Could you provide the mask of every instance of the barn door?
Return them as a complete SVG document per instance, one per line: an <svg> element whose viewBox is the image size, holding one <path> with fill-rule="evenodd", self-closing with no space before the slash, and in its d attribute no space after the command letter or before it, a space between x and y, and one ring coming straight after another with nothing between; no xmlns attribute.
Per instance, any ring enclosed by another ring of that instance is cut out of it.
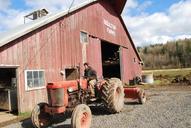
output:
<svg viewBox="0 0 191 128"><path fill-rule="evenodd" d="M9 67L11 68L7 67L7 68L5 67L1 68L0 66L0 112L7 111L14 112L18 112L18 102L17 95L18 93L17 88L18 90L17 85L17 69L15 68Z"/></svg>
<svg viewBox="0 0 191 128"><path fill-rule="evenodd" d="M102 64L101 49L101 41L97 38L89 37L89 42L87 46L87 61L90 65L90 66L96 70L98 78L101 78L102 76Z"/></svg>
<svg viewBox="0 0 191 128"><path fill-rule="evenodd" d="M128 83L130 79L131 81L133 78L133 67L132 63L131 56L129 53L128 49L126 48L121 47L121 64L122 70L121 68L122 72L122 80L123 82L127 82Z"/></svg>

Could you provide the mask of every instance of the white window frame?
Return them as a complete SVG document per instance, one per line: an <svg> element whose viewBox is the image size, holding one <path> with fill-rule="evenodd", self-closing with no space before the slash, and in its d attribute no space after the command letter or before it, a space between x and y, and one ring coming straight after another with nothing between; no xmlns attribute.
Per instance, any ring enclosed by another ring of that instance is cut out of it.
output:
<svg viewBox="0 0 191 128"><path fill-rule="evenodd" d="M45 70L25 70L25 74L24 72L25 78L25 90L28 91L35 90L42 89L46 88L45 82L46 84L45 79ZM39 87L31 87L33 88L28 87L27 74L27 72L31 71L29 72L33 71L31 72L36 71L43 71L44 73L44 79L43 77L44 81L44 85L43 85Z"/></svg>
<svg viewBox="0 0 191 128"><path fill-rule="evenodd" d="M80 42L83 43L87 44L89 41L89 36L88 32L84 31L80 31ZM81 33L83 33L87 34L87 42L82 41L81 38Z"/></svg>

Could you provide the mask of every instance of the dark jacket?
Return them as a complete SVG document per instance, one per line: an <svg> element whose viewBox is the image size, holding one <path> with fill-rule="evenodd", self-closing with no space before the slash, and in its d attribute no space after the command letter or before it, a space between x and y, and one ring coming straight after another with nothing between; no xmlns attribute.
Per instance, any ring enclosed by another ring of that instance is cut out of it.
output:
<svg viewBox="0 0 191 128"><path fill-rule="evenodd" d="M97 79L97 74L95 70L93 70L89 65L88 69L85 69L84 72L84 77L89 80L96 79Z"/></svg>

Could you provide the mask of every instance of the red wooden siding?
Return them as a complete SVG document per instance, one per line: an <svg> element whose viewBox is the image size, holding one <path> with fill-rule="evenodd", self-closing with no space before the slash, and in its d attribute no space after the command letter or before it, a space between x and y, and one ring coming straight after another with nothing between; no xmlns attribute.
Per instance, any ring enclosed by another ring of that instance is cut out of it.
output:
<svg viewBox="0 0 191 128"><path fill-rule="evenodd" d="M87 51L88 55L87 56L89 62L97 71L99 76L102 76L101 59L101 47L100 40L104 40L109 42L123 46L128 48L128 50L122 49L122 65L124 70L123 75L124 81L128 81L130 79L136 74L140 73L140 66L138 65L134 66L134 72L132 68L133 57L137 57L134 50L132 46L117 14L111 6L111 5L104 1L101 1L94 4L92 4L86 7L45 26L34 31L12 42L8 45L4 46L0 48L0 64L11 65L19 65L18 72L19 83L18 87L19 97L19 112L23 112L30 111L37 102L43 101L47 101L46 89L37 90L29 91L25 91L24 71L28 69L45 69L45 74L46 82L58 81L63 80L61 74L60 76L60 71L67 67L77 66L81 65L81 74L83 70L82 53L82 46L80 42L80 31L86 31L89 35L99 38L90 38ZM108 21L108 22L116 27L115 31L115 36L107 32L108 26L104 25L104 20ZM132 69L132 72L128 69Z"/></svg>

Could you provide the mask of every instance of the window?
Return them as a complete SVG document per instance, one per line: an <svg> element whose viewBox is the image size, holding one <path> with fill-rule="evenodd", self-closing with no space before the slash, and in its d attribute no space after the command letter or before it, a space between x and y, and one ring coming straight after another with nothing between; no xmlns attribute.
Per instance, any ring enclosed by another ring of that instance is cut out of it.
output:
<svg viewBox="0 0 191 128"><path fill-rule="evenodd" d="M80 35L80 42L83 43L88 43L88 34L86 32L82 32L81 30Z"/></svg>
<svg viewBox="0 0 191 128"><path fill-rule="evenodd" d="M134 63L136 63L136 58L133 59Z"/></svg>
<svg viewBox="0 0 191 128"><path fill-rule="evenodd" d="M25 73L25 86L26 90L31 90L44 88L45 87L44 83L45 85L44 71L42 70L26 70Z"/></svg>
<svg viewBox="0 0 191 128"><path fill-rule="evenodd" d="M66 80L75 80L79 78L79 74L77 68L67 68L69 69L65 69L65 74Z"/></svg>

